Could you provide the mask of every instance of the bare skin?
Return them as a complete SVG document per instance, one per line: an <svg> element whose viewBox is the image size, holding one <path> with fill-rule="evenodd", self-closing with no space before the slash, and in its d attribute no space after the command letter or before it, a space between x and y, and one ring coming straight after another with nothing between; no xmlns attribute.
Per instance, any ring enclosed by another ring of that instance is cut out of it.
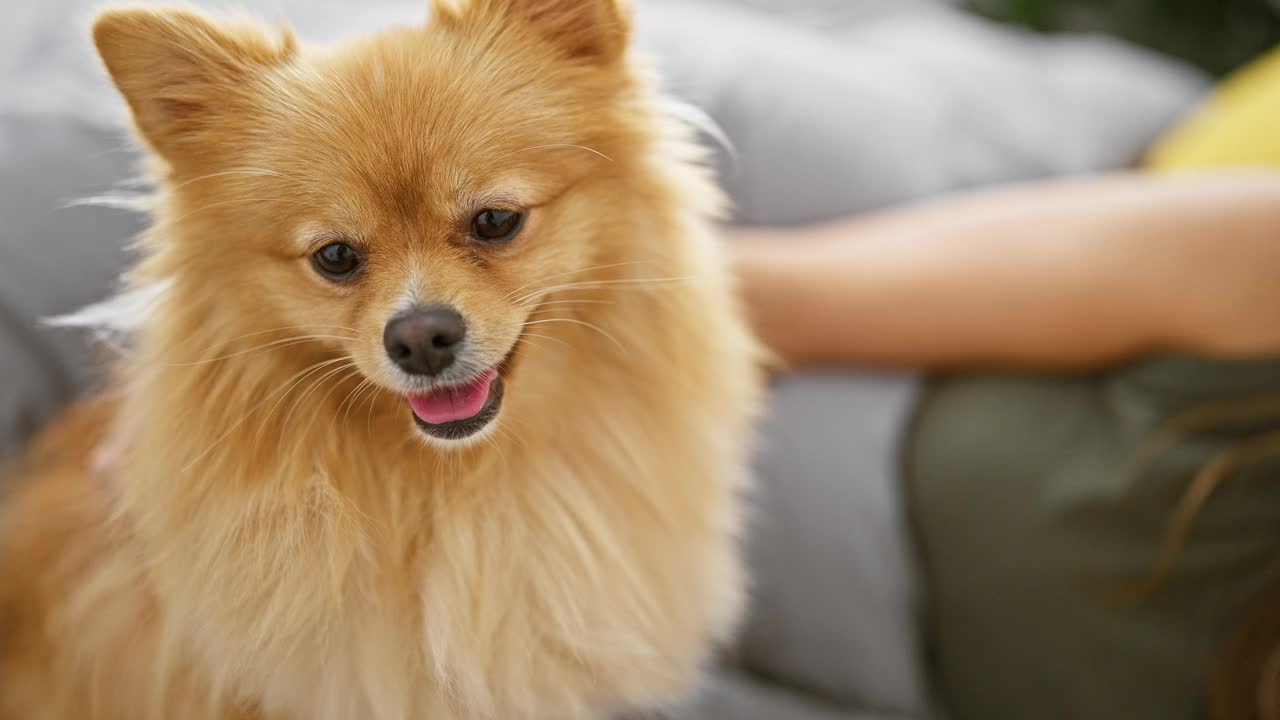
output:
<svg viewBox="0 0 1280 720"><path fill-rule="evenodd" d="M1229 358L1280 352L1280 173L1253 171L1210 175L1160 176L1125 175L996 189L813 228L737 230L730 247L752 322L766 343L792 366L851 364L941 368L986 365L1071 369L1092 368L1145 352L1176 351Z"/></svg>

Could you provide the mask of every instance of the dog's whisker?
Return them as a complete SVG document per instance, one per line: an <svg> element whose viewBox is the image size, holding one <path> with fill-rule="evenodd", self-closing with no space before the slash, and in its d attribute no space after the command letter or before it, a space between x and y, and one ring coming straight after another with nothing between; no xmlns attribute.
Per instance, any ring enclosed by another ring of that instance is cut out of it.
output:
<svg viewBox="0 0 1280 720"><path fill-rule="evenodd" d="M320 399L320 403L323 405L338 387L343 383L348 382L355 377L360 376L360 370L358 365L354 361L351 364L343 368L343 374L332 382L330 387ZM321 413L316 413L307 427L306 433L309 435L317 420ZM333 420L337 420L337 411L335 411ZM337 408L341 410L341 404Z"/></svg>
<svg viewBox="0 0 1280 720"><path fill-rule="evenodd" d="M398 453L404 451L410 444L418 441L418 438L413 434L409 432L396 446L396 452ZM418 459L421 460L421 454L419 451Z"/></svg>
<svg viewBox="0 0 1280 720"><path fill-rule="evenodd" d="M335 414L335 421L337 418L337 413L342 412L342 418L339 425L342 426L346 425L351 410L354 406L360 395L369 386L374 382L370 378L365 378L351 390L339 405ZM344 406L346 408L344 413L343 411Z"/></svg>
<svg viewBox="0 0 1280 720"><path fill-rule="evenodd" d="M610 162L613 162L613 158L593 148L581 145L568 143L552 143L532 146L510 153L507 157L518 154L535 150L546 149L579 149L596 155Z"/></svg>
<svg viewBox="0 0 1280 720"><path fill-rule="evenodd" d="M312 324L303 324L277 327L248 333L229 339L228 342L232 342L249 337L276 332L305 329L318 328L337 329L346 330L355 333L360 332L357 329L346 326L330 324L310 323Z"/></svg>
<svg viewBox="0 0 1280 720"><path fill-rule="evenodd" d="M669 280L669 278L614 278L616 279L586 280L564 282L553 285L535 288L520 295L516 302L523 303L533 298L553 292L560 289L583 286L588 287L616 285L625 285L643 283L649 283L664 280Z"/></svg>
<svg viewBox="0 0 1280 720"><path fill-rule="evenodd" d="M565 313L573 313L577 307L572 305L568 307L561 306L559 307L540 307L528 313L527 318L536 318L541 316L552 315L559 317L565 316Z"/></svg>
<svg viewBox="0 0 1280 720"><path fill-rule="evenodd" d="M334 364L347 361L346 357L338 357L329 359L312 364L295 373L281 383L244 415L245 419L257 408L263 405L278 394L287 395L289 391L308 376Z"/></svg>
<svg viewBox="0 0 1280 720"><path fill-rule="evenodd" d="M496 433L501 437L510 441L518 445L523 449L527 450L528 446L521 437L517 435L514 431L503 425L499 425L495 427ZM520 424L510 420L508 424Z"/></svg>
<svg viewBox="0 0 1280 720"><path fill-rule="evenodd" d="M520 340L517 341L517 344L522 343L526 343L532 346L536 346L532 343L528 341L531 339L541 339L555 342L566 347L572 347L569 343L559 338L541 334L529 332L525 332Z"/></svg>
<svg viewBox="0 0 1280 720"><path fill-rule="evenodd" d="M485 436L483 439L493 450L497 454L499 461L504 468L508 465L508 462L505 451L501 445L491 436Z"/></svg>
<svg viewBox="0 0 1280 720"><path fill-rule="evenodd" d="M305 374L291 381L283 392L272 406L261 419L260 426L265 431L266 424L273 418L283 402L292 394L294 390L300 387L311 377L337 363L349 363L348 358L338 358L315 365ZM252 414L252 410L247 414Z"/></svg>
<svg viewBox="0 0 1280 720"><path fill-rule="evenodd" d="M333 335L308 335L281 339L217 357L196 361L171 364L167 367L188 367L208 364L268 350L276 350L312 342L318 342L326 340L339 340L354 341L359 338Z"/></svg>
<svg viewBox="0 0 1280 720"><path fill-rule="evenodd" d="M231 344L247 338L273 333L298 330L326 329L327 330L343 330L358 334L359 330L345 326L328 324L317 324L305 324L284 326L260 330L240 335L220 341L221 344Z"/></svg>
<svg viewBox="0 0 1280 720"><path fill-rule="evenodd" d="M564 300L556 300L539 303L539 305L578 304L604 304L609 305L618 304L614 301L606 300L578 299L566 299Z"/></svg>
<svg viewBox="0 0 1280 720"><path fill-rule="evenodd" d="M510 292L501 299L506 300L526 289L545 282L563 277L596 271L630 266L644 264L650 264L646 261L629 261L595 266L554 274L538 279L521 286Z"/></svg>
<svg viewBox="0 0 1280 720"><path fill-rule="evenodd" d="M214 178L226 176L240 175L257 176L269 176L284 179L293 179L288 176L272 171L260 169L244 169L240 170L232 170L213 173L187 180L174 186L170 191L175 191L195 183Z"/></svg>
<svg viewBox="0 0 1280 720"><path fill-rule="evenodd" d="M243 415L233 423L207 447L183 467L182 472L189 472L192 467L202 460L254 414L256 410L263 406L281 392L279 387L253 406ZM335 358L314 364L300 371L284 382L299 378L288 385L280 399L286 397L297 384L308 375L332 364L346 360L346 358Z"/></svg>
<svg viewBox="0 0 1280 720"><path fill-rule="evenodd" d="M369 386L357 396L357 400L353 400L351 407L347 411L349 414L356 405L358 400L364 400L367 392L368 403L370 406L370 414L372 411L372 407L377 401L381 388L377 383L371 382Z"/></svg>
<svg viewBox="0 0 1280 720"><path fill-rule="evenodd" d="M330 384L330 388L321 399L322 404L327 399L341 382L346 382L348 373L358 375L360 371L358 360L367 358L369 354L358 354L346 358L349 362L336 368L332 368L320 377L311 379L311 386L300 396L296 398L288 414L282 424L288 426L293 415L299 406L330 378L340 373L344 373L339 379Z"/></svg>
<svg viewBox="0 0 1280 720"><path fill-rule="evenodd" d="M693 280L695 278L688 276L670 276L666 277L644 278L625 278L590 280L576 281L564 284L568 286L589 286L638 284L661 283L673 283Z"/></svg>
<svg viewBox="0 0 1280 720"><path fill-rule="evenodd" d="M211 203L186 213L173 220L167 221L168 224L178 224L195 214L214 208L231 204L246 203L264 204L270 202L276 202L297 205L308 205L304 201L286 198L269 198L253 197L251 198L238 198Z"/></svg>
<svg viewBox="0 0 1280 720"><path fill-rule="evenodd" d="M440 453L432 453L433 460L432 467L432 477L439 477L440 473L441 459L442 457ZM420 446L419 453L420 453L426 450L425 444L424 444Z"/></svg>
<svg viewBox="0 0 1280 720"><path fill-rule="evenodd" d="M549 318L525 322L522 326L527 327L535 325L557 323L564 323L584 327L596 331L614 343L620 349L626 349L620 341L614 336L602 328L594 324L584 321L571 318Z"/></svg>
<svg viewBox="0 0 1280 720"><path fill-rule="evenodd" d="M298 409L309 398L330 378L341 372L358 367L354 361L349 361L345 364L328 370L320 376L312 380L309 387L295 399L289 411L286 415L282 423L285 427L289 427L294 414Z"/></svg>
<svg viewBox="0 0 1280 720"><path fill-rule="evenodd" d="M372 437L372 418L378 396L377 391L369 393L367 403L368 405L366 421L366 432L368 436Z"/></svg>
<svg viewBox="0 0 1280 720"><path fill-rule="evenodd" d="M364 354L357 355L334 358L314 364L295 374L288 379L259 404L246 413L246 417L250 415L259 407L276 394L281 394L275 404L262 419L263 426L270 421L280 407L290 394L310 378L314 384L324 378L312 378L315 374L326 368L330 368L334 371L326 373L324 377L328 377L341 370L358 369L357 359L368 357ZM336 368L332 368L335 363L344 363ZM313 384L308 390L314 390ZM280 387L284 388L282 394Z"/></svg>
<svg viewBox="0 0 1280 720"><path fill-rule="evenodd" d="M519 306L525 306L535 303L529 302L540 296L558 292L580 289L607 289L614 290L630 288L648 289L673 286L679 283L693 279L688 277L670 277L666 278L645 278L585 281L562 284L540 289L522 296L514 302Z"/></svg>
<svg viewBox="0 0 1280 720"><path fill-rule="evenodd" d="M618 304L614 301L606 300L584 299L566 299L564 300L554 300L537 303L536 306L540 308L546 307L546 311L553 311L557 309L549 306L558 306L565 305L569 306L590 305L613 305ZM536 312L543 312L543 310L539 310Z"/></svg>
<svg viewBox="0 0 1280 720"><path fill-rule="evenodd" d="M327 331L342 330L358 335L360 331L346 326L319 323L313 324L292 325L266 329L243 334L223 340L219 340L216 345L220 347L230 345L246 339L280 332L304 330ZM307 337L310 335L301 335L296 337Z"/></svg>

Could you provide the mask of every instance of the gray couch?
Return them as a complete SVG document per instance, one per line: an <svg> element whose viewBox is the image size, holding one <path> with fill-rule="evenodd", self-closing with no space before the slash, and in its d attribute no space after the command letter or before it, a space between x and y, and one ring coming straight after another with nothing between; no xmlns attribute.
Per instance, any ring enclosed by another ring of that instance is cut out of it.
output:
<svg viewBox="0 0 1280 720"><path fill-rule="evenodd" d="M1039 38L991 26L927 0L756 0L733 2L640 0L639 41L658 58L672 92L702 107L726 132L734 150L720 146L721 174L737 205L739 223L800 224L837 218L973 186L1129 166L1154 136L1199 97L1206 80L1187 69L1098 37ZM753 610L740 639L694 703L674 716L686 720L850 720L930 717L939 713L928 694L926 653L917 633L922 606L898 488L897 447L918 387L913 377L851 371L794 375L777 382L765 426L750 548L755 578ZM85 33L88 0L58 0L15 8L0 33L0 322L0 456L13 451L60 407L92 383L93 357L82 336L41 328L38 319L66 312L108 295L129 254L122 248L142 221L126 212L68 206L69 201L105 190L131 174L134 158L119 128L121 108L91 57ZM327 40L348 30L417 20L425 0L379 0L357 10L337 0L246 2L286 11L307 38Z"/></svg>

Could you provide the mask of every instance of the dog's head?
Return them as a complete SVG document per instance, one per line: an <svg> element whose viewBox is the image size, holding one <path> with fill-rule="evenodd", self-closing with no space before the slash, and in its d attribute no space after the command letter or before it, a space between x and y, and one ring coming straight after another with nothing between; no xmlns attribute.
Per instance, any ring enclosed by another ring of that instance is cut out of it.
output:
<svg viewBox="0 0 1280 720"><path fill-rule="evenodd" d="M429 437L458 440L478 435L498 417L505 380L547 290L587 279L611 233L631 221L624 176L642 167L632 76L625 63L629 21L616 0L472 0L457 7L438 3L425 27L396 29L334 48L300 48L287 30L278 35L246 21L217 20L189 10L126 9L107 12L96 21L93 37L112 77L131 108L137 130L163 166L157 246L167 274L203 290L214 338L246 345L245 336L276 338L279 347L327 348L378 388L404 396L418 425Z"/></svg>

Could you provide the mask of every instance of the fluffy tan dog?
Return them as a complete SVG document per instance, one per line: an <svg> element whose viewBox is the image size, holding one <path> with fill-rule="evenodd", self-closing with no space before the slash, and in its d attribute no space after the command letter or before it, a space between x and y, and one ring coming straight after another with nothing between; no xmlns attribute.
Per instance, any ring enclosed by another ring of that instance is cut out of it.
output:
<svg viewBox="0 0 1280 720"><path fill-rule="evenodd" d="M476 0L435 8L426 27L398 28L332 48L311 48L249 22L218 20L190 10L121 9L98 18L93 38L154 160L155 217L129 284L154 295L106 394L77 408L38 440L19 469L0 518L0 715L5 720L355 720L597 718L617 708L662 706L689 691L713 645L730 631L740 609L743 579L735 541L749 427L759 395L756 348L739 314L710 225L721 200L690 137L628 50L629 18L615 0Z"/></svg>

